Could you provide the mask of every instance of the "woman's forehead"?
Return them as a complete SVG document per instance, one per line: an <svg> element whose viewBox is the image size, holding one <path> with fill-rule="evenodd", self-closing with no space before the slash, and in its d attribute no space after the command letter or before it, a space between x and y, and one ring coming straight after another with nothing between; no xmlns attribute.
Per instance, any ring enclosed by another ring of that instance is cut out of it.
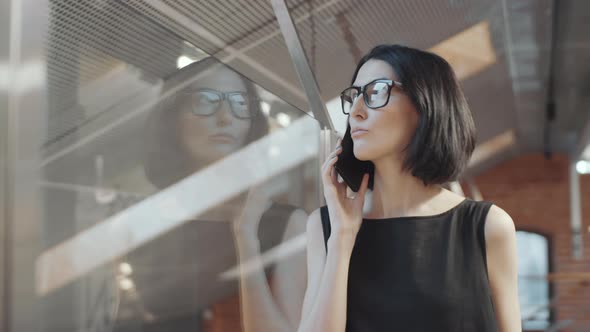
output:
<svg viewBox="0 0 590 332"><path fill-rule="evenodd" d="M198 79L190 85L189 89L193 90L196 89L208 88L217 90L222 91L246 91L246 86L244 82L245 78L240 75L232 70L224 67L219 69L211 72Z"/></svg>
<svg viewBox="0 0 590 332"><path fill-rule="evenodd" d="M386 62L382 60L372 59L362 65L358 72L355 80L353 83L354 86L362 86L376 79L381 79L381 78L394 80L398 80L392 67Z"/></svg>

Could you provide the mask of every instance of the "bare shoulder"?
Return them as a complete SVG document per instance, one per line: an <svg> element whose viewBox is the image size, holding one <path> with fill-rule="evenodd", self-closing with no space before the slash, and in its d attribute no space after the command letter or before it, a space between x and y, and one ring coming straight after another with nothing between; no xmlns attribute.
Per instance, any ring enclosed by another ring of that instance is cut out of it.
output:
<svg viewBox="0 0 590 332"><path fill-rule="evenodd" d="M324 246L324 232L322 224L320 208L317 208L311 212L307 219L306 227L306 231L307 245L308 252L316 253L315 256L318 257L324 257L326 253Z"/></svg>
<svg viewBox="0 0 590 332"><path fill-rule="evenodd" d="M293 233L299 234L305 231L306 227L305 222L308 217L307 212L300 208L296 208L290 214L288 223L287 228L288 232Z"/></svg>
<svg viewBox="0 0 590 332"><path fill-rule="evenodd" d="M313 300L320 287L322 274L325 265L327 254L324 245L323 227L322 227L320 207L311 212L307 220L306 225L307 261L307 287L303 303L302 312L302 317L306 317L311 311L313 304Z"/></svg>
<svg viewBox="0 0 590 332"><path fill-rule="evenodd" d="M303 218L304 219L308 217L306 211L300 208L296 208L291 212L290 217L290 219L295 219L299 220Z"/></svg>
<svg viewBox="0 0 590 332"><path fill-rule="evenodd" d="M496 205L492 205L489 210L485 222L485 231L487 262L489 282L498 325L500 331L521 331L521 318L519 306L518 291L518 271L516 237L515 226L513 221L508 213Z"/></svg>
<svg viewBox="0 0 590 332"><path fill-rule="evenodd" d="M510 237L514 236L515 230L515 225L510 215L505 211L501 208L494 204L490 208L486 218L485 225L485 236L487 241L502 241Z"/></svg>
<svg viewBox="0 0 590 332"><path fill-rule="evenodd" d="M306 235L308 246L314 249L319 248L323 243L323 230L321 222L321 217L320 208L315 209L308 215L304 209L296 208L290 215L286 231L285 232L284 241L291 237L305 233Z"/></svg>
<svg viewBox="0 0 590 332"><path fill-rule="evenodd" d="M307 219L306 228L306 229L308 236L312 236L323 235L323 230L321 220L321 215L320 208L317 208L311 212Z"/></svg>
<svg viewBox="0 0 590 332"><path fill-rule="evenodd" d="M290 212L286 221L286 225L284 231L282 235L282 241L284 242L304 233L306 229L305 222L308 216L305 210L298 208L292 208L294 209Z"/></svg>

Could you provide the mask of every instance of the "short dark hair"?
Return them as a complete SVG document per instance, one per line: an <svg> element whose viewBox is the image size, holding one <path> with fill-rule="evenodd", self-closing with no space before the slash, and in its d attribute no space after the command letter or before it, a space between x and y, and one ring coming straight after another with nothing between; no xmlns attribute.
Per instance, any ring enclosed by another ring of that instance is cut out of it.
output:
<svg viewBox="0 0 590 332"><path fill-rule="evenodd" d="M155 106L148 118L146 124L146 146L144 150L144 172L148 181L158 188L162 189L190 175L196 169L207 165L191 165L192 161L178 136L179 131L176 127L178 112L176 93L170 93L187 86L198 78L196 76L208 70L217 70L221 68L225 68L236 73L243 82L249 97L250 107L254 116L247 134L245 144L258 140L269 133L269 124L262 112L255 84L243 75L213 57L209 57L200 61L192 63L165 80L162 90L162 98Z"/></svg>
<svg viewBox="0 0 590 332"><path fill-rule="evenodd" d="M476 135L476 130L471 112L453 71L448 62L441 57L433 53L405 46L384 44L374 47L360 60L354 72L351 85L354 82L362 65L371 59L384 61L391 66L403 86L402 90L410 99L419 114L419 120L415 133L407 146L403 149L405 155L402 167L404 171L411 171L412 175L422 180L425 185L432 184L442 184L449 181L455 181L465 169L475 147Z"/></svg>

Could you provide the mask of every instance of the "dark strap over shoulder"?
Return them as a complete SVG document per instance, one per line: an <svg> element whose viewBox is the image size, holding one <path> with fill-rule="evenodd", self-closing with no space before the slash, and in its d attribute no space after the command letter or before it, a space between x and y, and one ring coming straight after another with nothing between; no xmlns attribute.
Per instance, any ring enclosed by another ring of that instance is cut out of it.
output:
<svg viewBox="0 0 590 332"><path fill-rule="evenodd" d="M328 209L327 205L320 207L321 220L324 238L324 242L326 250L326 254L328 249L327 246L327 242L329 238L331 232L331 228L329 216Z"/></svg>

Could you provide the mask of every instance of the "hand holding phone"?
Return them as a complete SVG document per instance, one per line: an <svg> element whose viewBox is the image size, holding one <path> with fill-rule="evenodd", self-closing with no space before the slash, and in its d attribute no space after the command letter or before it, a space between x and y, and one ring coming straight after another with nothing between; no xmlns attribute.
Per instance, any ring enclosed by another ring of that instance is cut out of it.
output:
<svg viewBox="0 0 590 332"><path fill-rule="evenodd" d="M347 125L347 129L341 143L342 150L334 167L344 181L354 192L358 192L362 181L363 174L369 173L369 181L368 188L372 190L374 183L374 164L370 161L361 161L354 156L353 145L354 144L351 135L351 130L350 125Z"/></svg>
<svg viewBox="0 0 590 332"><path fill-rule="evenodd" d="M344 245L354 245L355 239L363 219L363 210L365 195L368 188L369 178L367 172L361 176L361 182L359 186L357 194L351 198L347 197L346 192L347 184L339 182L337 176L337 172L334 166L342 153L342 146L339 146L328 155L321 169L322 180L324 189L324 195L326 199L326 203L330 217L330 222L332 234L336 234L345 235L337 237Z"/></svg>

